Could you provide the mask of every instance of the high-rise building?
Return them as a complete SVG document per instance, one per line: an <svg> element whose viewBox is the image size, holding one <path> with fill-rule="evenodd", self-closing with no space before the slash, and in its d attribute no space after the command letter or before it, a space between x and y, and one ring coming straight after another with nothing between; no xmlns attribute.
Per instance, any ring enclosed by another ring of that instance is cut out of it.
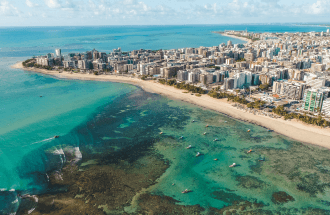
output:
<svg viewBox="0 0 330 215"><path fill-rule="evenodd" d="M61 56L61 49L55 49L55 53L57 58L60 58Z"/></svg>
<svg viewBox="0 0 330 215"><path fill-rule="evenodd" d="M213 73L209 73L207 74L206 75L207 78L206 83L208 84L212 84L214 82L213 77Z"/></svg>
<svg viewBox="0 0 330 215"><path fill-rule="evenodd" d="M259 76L259 81L261 84L265 84L272 85L273 79L272 81L272 77L269 75L263 74Z"/></svg>
<svg viewBox="0 0 330 215"><path fill-rule="evenodd" d="M215 83L220 82L221 78L221 72L217 71L213 73L213 82L217 82Z"/></svg>
<svg viewBox="0 0 330 215"><path fill-rule="evenodd" d="M229 65L234 63L234 59L232 58L227 58L226 60L226 64Z"/></svg>
<svg viewBox="0 0 330 215"><path fill-rule="evenodd" d="M328 99L324 99L322 107L321 113L325 114L326 116L330 116L330 98L326 98Z"/></svg>
<svg viewBox="0 0 330 215"><path fill-rule="evenodd" d="M226 90L230 89L234 89L234 82L235 82L234 78L225 78L224 83L224 89Z"/></svg>
<svg viewBox="0 0 330 215"><path fill-rule="evenodd" d="M78 60L78 65L76 66L80 69L89 69L89 63L88 65L87 60Z"/></svg>
<svg viewBox="0 0 330 215"><path fill-rule="evenodd" d="M233 76L234 80L234 86L235 90L237 88L241 88L239 89L243 88L243 87L245 84L245 73L241 72L238 73Z"/></svg>
<svg viewBox="0 0 330 215"><path fill-rule="evenodd" d="M313 88L317 89L318 88L324 87L325 85L326 79L321 77L318 78L308 79L307 78L306 83L307 85L312 87Z"/></svg>
<svg viewBox="0 0 330 215"><path fill-rule="evenodd" d="M252 85L259 85L259 74L257 74L253 73L252 76L251 86Z"/></svg>
<svg viewBox="0 0 330 215"><path fill-rule="evenodd" d="M48 59L54 58L54 54L53 53L49 53L46 55Z"/></svg>
<svg viewBox="0 0 330 215"><path fill-rule="evenodd" d="M252 85L252 72L248 71L244 71L245 77L245 87L248 87Z"/></svg>
<svg viewBox="0 0 330 215"><path fill-rule="evenodd" d="M254 57L253 53L246 53L244 56L245 60L250 62L254 61Z"/></svg>
<svg viewBox="0 0 330 215"><path fill-rule="evenodd" d="M303 101L304 99L303 107L302 105L303 110L313 112L318 112L318 111L322 112L323 102L325 100L329 97L329 90L325 88L321 88L319 89L315 89L307 90L305 91Z"/></svg>
<svg viewBox="0 0 330 215"><path fill-rule="evenodd" d="M188 80L191 84L192 83L196 82L196 73L192 72L189 72L188 76Z"/></svg>
<svg viewBox="0 0 330 215"><path fill-rule="evenodd" d="M200 81L202 84L206 84L207 78L208 77L204 74L200 74L199 77Z"/></svg>
<svg viewBox="0 0 330 215"><path fill-rule="evenodd" d="M185 71L181 70L177 72L177 79L180 81L184 81L188 80L188 71Z"/></svg>
<svg viewBox="0 0 330 215"><path fill-rule="evenodd" d="M99 59L99 52L98 51L94 51L93 54L93 60L95 60Z"/></svg>

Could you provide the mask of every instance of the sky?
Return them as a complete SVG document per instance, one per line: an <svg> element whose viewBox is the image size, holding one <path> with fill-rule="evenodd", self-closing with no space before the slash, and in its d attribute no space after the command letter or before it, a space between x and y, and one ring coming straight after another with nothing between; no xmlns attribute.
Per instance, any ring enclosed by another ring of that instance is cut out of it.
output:
<svg viewBox="0 0 330 215"><path fill-rule="evenodd" d="M197 24L235 24L258 23L325 23L330 20L330 0L166 0L87 0L0 0L0 26L75 26L98 25L174 25Z"/></svg>

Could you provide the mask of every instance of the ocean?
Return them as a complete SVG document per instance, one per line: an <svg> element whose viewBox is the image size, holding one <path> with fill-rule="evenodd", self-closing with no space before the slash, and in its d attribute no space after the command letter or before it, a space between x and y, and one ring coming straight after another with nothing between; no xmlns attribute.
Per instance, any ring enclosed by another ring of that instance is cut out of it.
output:
<svg viewBox="0 0 330 215"><path fill-rule="evenodd" d="M269 132L264 128L230 118L222 114L179 101L174 101L159 95L146 92L138 87L127 84L103 82L58 79L53 77L9 68L13 64L31 57L53 52L55 48L61 48L63 53L77 52L95 49L108 52L120 46L125 52L136 49L167 49L188 47L213 46L231 40L235 43L245 43L239 40L225 37L211 32L226 30L246 30L254 32L271 32L326 31L325 28L309 26L277 25L253 25L187 26L152 26L48 27L0 28L0 163L0 214L13 214L24 209L34 209L36 205L27 204L16 195L42 195L46 193L58 193L60 189L50 185L51 174L60 171L72 157L66 156L70 152L77 164L99 163L95 166L119 165L121 160L133 165L137 161L150 165L145 159L145 155L156 157L166 163L168 167L160 177L154 178L155 182L144 188L152 195L169 197L175 200L175 205L193 206L198 204L206 213L218 210L222 212L237 210L263 213L298 214L316 212L320 214L329 214L330 197L328 193L330 186L328 150L312 146L305 145L275 133ZM122 206L122 210L136 212L137 208L128 205ZM192 193L181 194L184 189L192 190ZM234 168L227 167L233 163L239 164ZM246 154L251 148L254 153ZM201 153L200 157L195 156L197 152ZM189 149L185 149L189 145L193 146Z"/></svg>

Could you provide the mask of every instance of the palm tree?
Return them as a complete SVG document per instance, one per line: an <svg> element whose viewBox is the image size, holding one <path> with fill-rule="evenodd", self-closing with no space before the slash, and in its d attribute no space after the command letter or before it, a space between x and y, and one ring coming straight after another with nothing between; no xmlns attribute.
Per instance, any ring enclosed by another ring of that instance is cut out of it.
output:
<svg viewBox="0 0 330 215"><path fill-rule="evenodd" d="M320 107L318 107L314 110L319 114L320 114Z"/></svg>

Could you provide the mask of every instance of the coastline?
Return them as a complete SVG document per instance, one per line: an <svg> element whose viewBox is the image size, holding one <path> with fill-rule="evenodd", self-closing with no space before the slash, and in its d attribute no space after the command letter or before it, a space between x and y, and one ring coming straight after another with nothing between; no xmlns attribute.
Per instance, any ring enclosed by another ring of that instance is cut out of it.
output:
<svg viewBox="0 0 330 215"><path fill-rule="evenodd" d="M245 41L249 43L253 43L254 42L250 39L249 39L243 37L239 37L234 35L226 34L227 33L214 32L220 34L224 36L233 38Z"/></svg>
<svg viewBox="0 0 330 215"><path fill-rule="evenodd" d="M60 73L53 71L33 68L33 69L23 67L21 62L14 64L11 68L40 73L53 76L58 78L65 79L91 80L96 81L103 81L127 83L139 86L146 91L162 95L172 99L184 101L198 106L219 112L227 115L236 119L255 124L273 130L278 133L303 143L316 145L330 149L330 129L321 128L316 126L305 124L296 120L286 121L282 119L276 119L264 116L252 114L234 107L224 99L216 99L204 94L200 97L186 93L182 90L173 87L160 84L153 81L144 81L140 79L122 76L106 75L80 74L75 73L71 74L66 72Z"/></svg>

